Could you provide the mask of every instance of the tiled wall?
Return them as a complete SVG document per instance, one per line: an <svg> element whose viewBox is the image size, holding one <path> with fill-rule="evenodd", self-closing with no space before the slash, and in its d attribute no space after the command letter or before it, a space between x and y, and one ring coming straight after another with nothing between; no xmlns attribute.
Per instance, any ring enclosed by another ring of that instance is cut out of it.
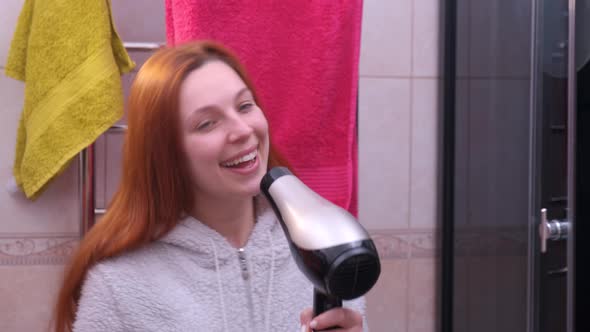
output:
<svg viewBox="0 0 590 332"><path fill-rule="evenodd" d="M359 122L359 218L373 235L382 256L383 271L380 280L367 297L371 331L397 332L435 331L437 324L437 245L437 196L440 96L440 24L441 6L438 0L364 0L364 7L360 71ZM77 164L73 164L38 201L31 203L19 195L0 190L0 331L42 331L47 324L54 295L63 264L76 242L78 229ZM130 5L126 2L113 1L113 13L118 30L125 41L164 42L163 0L145 0L140 7ZM0 79L0 141L0 153L0 184L5 184L10 179L17 122L22 106L23 84L2 75ZM109 133L97 141L97 206L102 207L115 190L120 168L121 134ZM4 65L15 22L24 0L4 0L0 5L0 69ZM132 52L132 56L140 65L147 54ZM126 92L133 76L132 72L123 77Z"/></svg>
<svg viewBox="0 0 590 332"><path fill-rule="evenodd" d="M38 200L31 202L20 192L14 192L14 186L11 182L17 126L23 105L24 83L4 76L4 68L11 39L24 0L5 0L0 3L0 117L0 211L0 331L28 332L33 331L47 331L59 283L62 276L64 265L78 241L80 212L79 208L78 171L78 159L74 161L66 171L55 180ZM123 39L130 41L160 42L165 41L163 0L142 1L142 6L133 6L126 2L113 2L113 15ZM117 133L110 133L97 140L97 204L103 207L106 195L111 196L117 182L120 161L121 135ZM132 58L141 64L146 55L133 53ZM134 74L128 74L123 77L127 89Z"/></svg>
<svg viewBox="0 0 590 332"><path fill-rule="evenodd" d="M441 23L442 5L440 0L407 0L387 1L365 0L364 5L360 73L359 148L359 218L374 236L382 257L383 272L376 286L368 295L370 328L375 331L426 332L436 331L438 324L438 229L438 182L441 100Z"/></svg>
<svg viewBox="0 0 590 332"><path fill-rule="evenodd" d="M0 331L45 331L48 325L56 290L64 263L77 240L79 212L75 203L77 199L77 167L70 167L59 177L37 201L31 202L20 193L14 193L10 182L15 149L16 130L23 103L24 84L4 76L4 67L10 42L18 15L25 0L5 0L0 3L0 90L0 256Z"/></svg>

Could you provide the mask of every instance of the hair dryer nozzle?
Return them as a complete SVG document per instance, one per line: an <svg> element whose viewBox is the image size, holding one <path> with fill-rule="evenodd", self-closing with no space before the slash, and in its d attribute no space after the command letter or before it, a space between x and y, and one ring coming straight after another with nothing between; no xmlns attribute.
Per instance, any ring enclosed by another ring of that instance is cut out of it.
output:
<svg viewBox="0 0 590 332"><path fill-rule="evenodd" d="M320 196L308 187L284 167L274 167L262 179L261 188L274 210L288 239L292 254L299 268L315 286L316 290L329 296L347 300L361 296L374 286L380 273L380 263L378 254L373 242L366 231L354 217L347 211Z"/></svg>
<svg viewBox="0 0 590 332"><path fill-rule="evenodd" d="M268 191L270 187L274 182L276 180L281 177L285 175L293 175L287 168L283 167L274 167L266 173L261 182L261 183L260 187L264 194L268 196Z"/></svg>

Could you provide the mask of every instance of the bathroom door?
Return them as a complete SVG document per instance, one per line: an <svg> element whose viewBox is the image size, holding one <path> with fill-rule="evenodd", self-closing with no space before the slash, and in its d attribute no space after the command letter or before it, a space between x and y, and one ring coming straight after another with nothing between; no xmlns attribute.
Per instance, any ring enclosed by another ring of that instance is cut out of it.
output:
<svg viewBox="0 0 590 332"><path fill-rule="evenodd" d="M575 263L574 250L576 211L576 186L581 185L576 179L582 169L576 170L576 154L577 148L576 130L582 130L577 124L578 104L578 73L582 60L576 58L577 51L576 32L583 33L575 26L581 24L583 14L575 4L589 6L583 1L553 0L537 1L533 14L533 61L531 80L531 124L532 128L531 153L531 214L538 232L533 237L529 252L530 263L529 280L531 287L529 299L531 331L547 332L560 331L574 332L574 283Z"/></svg>
<svg viewBox="0 0 590 332"><path fill-rule="evenodd" d="M568 313L571 309L568 299L568 282L573 268L568 265L568 243L571 239L571 223L573 211L570 206L573 201L571 188L573 176L572 167L571 131L573 123L568 115L575 106L575 73L570 66L572 62L573 36L570 25L576 18L570 10L568 0L542 0L533 5L533 12L531 96L531 124L532 128L531 149L531 215L538 230L537 235L533 237L529 252L530 262L529 276L530 282L529 306L531 331L540 332L567 331Z"/></svg>
<svg viewBox="0 0 590 332"><path fill-rule="evenodd" d="M574 42L575 0L499 0L479 1L457 0L456 65L456 105L454 162L452 292L451 331L508 332L573 332L573 248L572 241L575 221L574 196L574 132L576 109L576 70L573 58Z"/></svg>

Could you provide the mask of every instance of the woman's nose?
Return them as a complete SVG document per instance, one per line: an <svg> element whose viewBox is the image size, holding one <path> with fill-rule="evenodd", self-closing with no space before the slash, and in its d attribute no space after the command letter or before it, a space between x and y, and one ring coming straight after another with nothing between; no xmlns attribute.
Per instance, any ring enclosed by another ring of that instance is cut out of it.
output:
<svg viewBox="0 0 590 332"><path fill-rule="evenodd" d="M253 128L244 118L239 115L234 117L233 116L229 130L228 138L230 142L238 141L250 137L253 132Z"/></svg>

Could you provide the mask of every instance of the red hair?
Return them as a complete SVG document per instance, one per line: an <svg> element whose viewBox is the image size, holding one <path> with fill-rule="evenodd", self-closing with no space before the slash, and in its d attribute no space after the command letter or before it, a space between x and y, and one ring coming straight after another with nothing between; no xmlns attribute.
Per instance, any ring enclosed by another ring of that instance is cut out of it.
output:
<svg viewBox="0 0 590 332"><path fill-rule="evenodd" d="M190 211L193 200L190 182L185 179L190 178L180 139L178 103L180 87L188 74L210 60L220 60L232 67L253 93L255 101L259 103L254 87L235 55L216 42L200 41L158 50L142 67L132 85L128 101L128 128L125 138L122 177L121 182L104 216L84 237L65 272L55 309L55 332L71 331L84 279L88 270L99 261L139 247L160 238L177 225L183 211ZM271 143L269 157L269 167L288 164L276 153Z"/></svg>

